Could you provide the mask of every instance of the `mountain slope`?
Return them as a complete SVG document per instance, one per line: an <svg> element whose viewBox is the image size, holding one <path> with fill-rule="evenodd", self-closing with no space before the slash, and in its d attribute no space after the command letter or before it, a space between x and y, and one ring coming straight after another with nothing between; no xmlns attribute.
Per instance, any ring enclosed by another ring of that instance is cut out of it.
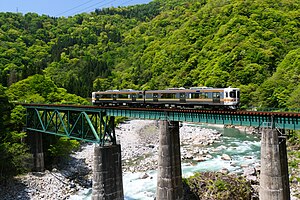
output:
<svg viewBox="0 0 300 200"><path fill-rule="evenodd" d="M271 95L276 96L277 92L264 93L266 86L279 66L284 69L292 72L297 65L285 61L290 53L299 48L300 30L300 0L257 0L253 1L247 0L206 0L199 1L193 0L155 0L148 4L127 7L100 9L90 14L81 14L67 18L52 18L31 13L25 15L8 13L0 13L0 71L2 84L6 86L37 73L43 73L51 78L60 87L66 88L68 92L75 93L85 97L89 96L93 90L106 89L122 89L126 88L141 89L160 89L168 87L208 86L217 87L240 87L242 91L242 103L246 106L257 105L272 106L296 106L290 98L297 87L297 82L288 81L291 85L287 93L281 94L287 103L279 103L279 99L264 101ZM273 84L269 87L277 87Z"/></svg>

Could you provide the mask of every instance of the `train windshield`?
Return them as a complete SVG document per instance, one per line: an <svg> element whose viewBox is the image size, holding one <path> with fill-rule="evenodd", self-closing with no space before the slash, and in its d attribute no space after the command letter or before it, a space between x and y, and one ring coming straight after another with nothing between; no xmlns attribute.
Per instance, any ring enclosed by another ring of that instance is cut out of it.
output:
<svg viewBox="0 0 300 200"><path fill-rule="evenodd" d="M240 92L235 90L231 91L230 90L229 96L232 98L239 98L240 94Z"/></svg>

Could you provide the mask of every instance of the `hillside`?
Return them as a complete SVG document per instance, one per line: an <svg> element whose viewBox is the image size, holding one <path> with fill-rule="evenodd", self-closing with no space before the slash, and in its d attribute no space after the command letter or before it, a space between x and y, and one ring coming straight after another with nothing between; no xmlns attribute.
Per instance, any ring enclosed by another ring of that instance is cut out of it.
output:
<svg viewBox="0 0 300 200"><path fill-rule="evenodd" d="M166 0L155 0L148 4L127 7L100 9L90 14L81 14L66 18L54 18L30 13L26 14L0 13L0 79L3 86L8 86L31 75L43 73L54 81L58 87L66 88L68 92L77 94L83 97L88 97L93 90L130 88L137 89L160 89L168 87L208 86L217 87L240 87L242 91L242 102L244 106L285 107L300 107L297 96L299 75L300 21L300 0L271 0L265 1L259 0L251 1L245 0L219 1L215 0L207 1L188 0L184 1ZM282 78L282 72L288 74Z"/></svg>
<svg viewBox="0 0 300 200"><path fill-rule="evenodd" d="M91 13L84 13L69 17L53 17L31 13L0 13L0 165L0 184L5 183L8 178L27 171L32 160L23 130L26 113L22 106L14 106L12 102L67 103L89 104L86 98L91 96L91 91L113 89L163 89L169 87L207 86L214 87L240 87L242 108L261 107L300 109L300 0L154 0L148 4L125 7L98 9ZM49 166L76 148L80 144L74 140L61 139L52 135L45 135L45 163ZM289 160L291 187L299 187L300 148L300 133L294 131L289 133Z"/></svg>

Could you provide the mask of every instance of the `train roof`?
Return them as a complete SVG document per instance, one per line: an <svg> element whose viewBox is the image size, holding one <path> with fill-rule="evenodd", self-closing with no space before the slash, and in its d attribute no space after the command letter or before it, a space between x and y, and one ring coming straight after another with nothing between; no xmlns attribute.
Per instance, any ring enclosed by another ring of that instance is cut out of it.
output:
<svg viewBox="0 0 300 200"><path fill-rule="evenodd" d="M226 89L231 90L239 90L239 88L230 88L232 87L225 88L221 88L203 87L191 87L190 89L180 88L171 88L164 90L144 90L146 91L140 90L127 89L125 90L115 90L99 91L95 93L102 94L140 94L145 92L146 93L177 93L196 92L222 92Z"/></svg>
<svg viewBox="0 0 300 200"><path fill-rule="evenodd" d="M124 90L115 90L99 91L94 93L101 94L132 94L143 93L143 91L141 90L137 90L128 89Z"/></svg>
<svg viewBox="0 0 300 200"><path fill-rule="evenodd" d="M220 88L204 87L193 87L189 89L173 89L169 90L171 89L163 90L147 90L146 93L178 93L195 92L222 92L226 89L239 90L239 88Z"/></svg>

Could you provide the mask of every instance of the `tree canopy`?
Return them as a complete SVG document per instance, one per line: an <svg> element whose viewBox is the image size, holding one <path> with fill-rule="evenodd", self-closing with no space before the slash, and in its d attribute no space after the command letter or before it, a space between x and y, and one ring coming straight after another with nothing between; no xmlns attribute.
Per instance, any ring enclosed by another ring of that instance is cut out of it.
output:
<svg viewBox="0 0 300 200"><path fill-rule="evenodd" d="M4 88L0 83L0 114L1 112L0 121L0 183L10 177L26 170L30 156L28 153L28 148L26 144L19 142L26 137L26 133L16 130L14 121L18 118L12 110L12 105L8 102L8 98L5 92L6 88Z"/></svg>
<svg viewBox="0 0 300 200"><path fill-rule="evenodd" d="M125 7L98 9L91 13L85 13L66 18L62 17L57 18L31 13L24 14L16 13L0 13L0 80L3 86L8 87L17 82L35 74L44 74L45 78L50 78L60 88L65 88L67 92L85 97L89 97L94 89L162 89L168 87L210 86L215 87L242 87L242 101L245 106L255 106L282 107L286 106L295 107L299 105L295 99L297 85L295 81L287 80L289 88L284 91L275 87L274 81L280 72L277 72L279 67L292 73L299 63L292 63L289 59L299 47L300 35L299 27L300 5L299 0L271 0L265 1L235 0L229 1L203 0L199 1L193 0L154 0L148 4ZM33 101L48 101L44 94L40 96L32 96Z"/></svg>

